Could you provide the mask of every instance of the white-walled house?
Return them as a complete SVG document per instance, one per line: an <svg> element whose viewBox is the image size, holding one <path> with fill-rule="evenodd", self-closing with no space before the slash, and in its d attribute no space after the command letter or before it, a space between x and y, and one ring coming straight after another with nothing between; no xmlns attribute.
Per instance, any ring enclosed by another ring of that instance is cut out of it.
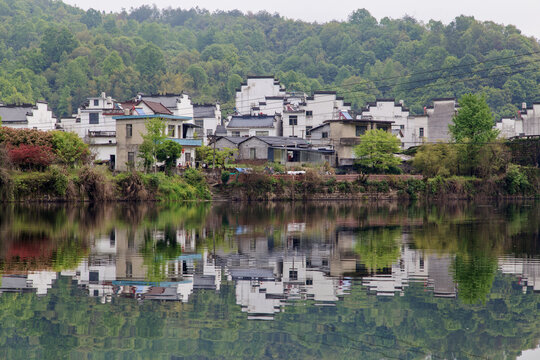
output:
<svg viewBox="0 0 540 360"><path fill-rule="evenodd" d="M265 116L267 115L257 116L246 115L244 116L232 116L229 121L226 127L227 129L227 136L238 137L263 136L278 136L280 131L278 118L275 116Z"/></svg>
<svg viewBox="0 0 540 360"><path fill-rule="evenodd" d="M520 114L522 121L522 131L523 135L540 135L540 102L536 102L531 106L527 107L525 103L524 105L525 109L520 112ZM521 133L517 133L516 135L521 135Z"/></svg>
<svg viewBox="0 0 540 360"><path fill-rule="evenodd" d="M240 115L253 115L252 109L262 106L266 107L265 111L269 110L268 102L272 99L272 104L276 104L279 102L279 98L283 98L285 95L285 89L282 88L279 81L272 76L248 76L246 82L241 84L240 88L236 92L236 113ZM284 100L281 100L280 107L281 108ZM265 112L265 114L270 114L270 112ZM259 104L263 102L263 106Z"/></svg>
<svg viewBox="0 0 540 360"><path fill-rule="evenodd" d="M452 120L458 109L456 99L452 98L433 99L433 105L425 108L425 113L426 112L429 131L429 137L427 137L427 142L431 143L435 143L440 141L445 142L449 142L451 138L448 125L452 124Z"/></svg>
<svg viewBox="0 0 540 360"><path fill-rule="evenodd" d="M18 105L14 104L9 104L5 105L0 102L0 111L1 125L13 128L24 129L34 129L47 131L56 129L57 120L52 112L49 108L47 102L42 101L38 101L35 105L27 104Z"/></svg>
<svg viewBox="0 0 540 360"><path fill-rule="evenodd" d="M507 139L515 136L524 135L523 126L523 119L509 118L503 118L496 122L494 128L499 130L499 138Z"/></svg>
<svg viewBox="0 0 540 360"><path fill-rule="evenodd" d="M396 104L395 99L378 99L374 102L368 103L363 110L362 108L361 115L364 118L371 118L379 120L384 120L393 121L392 130L400 130L403 135L401 139L401 147L406 149L414 145L413 136L414 129L409 120L410 114L410 110L404 106L402 101Z"/></svg>
<svg viewBox="0 0 540 360"><path fill-rule="evenodd" d="M425 115L410 116L408 120L409 122L409 126L411 130L411 139L412 143L411 146L418 146L426 143L429 135L428 121L428 117L429 116Z"/></svg>

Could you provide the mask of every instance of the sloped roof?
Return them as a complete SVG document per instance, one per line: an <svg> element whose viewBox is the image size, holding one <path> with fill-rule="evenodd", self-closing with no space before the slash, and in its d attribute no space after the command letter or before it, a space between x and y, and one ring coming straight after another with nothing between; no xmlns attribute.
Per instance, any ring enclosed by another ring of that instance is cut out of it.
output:
<svg viewBox="0 0 540 360"><path fill-rule="evenodd" d="M176 107L177 99L181 97L181 95L173 94L167 94L165 95L152 95L148 96L142 95L142 99L148 101L150 101L160 103L169 109L175 109Z"/></svg>
<svg viewBox="0 0 540 360"><path fill-rule="evenodd" d="M151 109L154 113L155 114L163 114L172 115L173 113L162 104L160 103L146 100L142 99L138 104L143 103Z"/></svg>
<svg viewBox="0 0 540 360"><path fill-rule="evenodd" d="M274 116L233 116L226 128L274 128Z"/></svg>
<svg viewBox="0 0 540 360"><path fill-rule="evenodd" d="M215 116L215 106L213 105L208 105L204 104L206 105L195 105L193 106L193 110L194 118L214 118Z"/></svg>
<svg viewBox="0 0 540 360"><path fill-rule="evenodd" d="M227 133L226 127L222 125L219 125L216 127L216 131L215 133L218 137L221 134L226 135Z"/></svg>
<svg viewBox="0 0 540 360"><path fill-rule="evenodd" d="M223 137L219 137L216 141L223 139L227 140L237 145L238 144L243 141L247 140L247 138L245 137L239 137L225 136L221 136Z"/></svg>
<svg viewBox="0 0 540 360"><path fill-rule="evenodd" d="M306 146L309 144L307 140L300 138L289 137L267 136L254 136L248 139L257 138L271 146L300 146L304 145Z"/></svg>
<svg viewBox="0 0 540 360"><path fill-rule="evenodd" d="M13 123L17 122L19 123L23 122L27 122L27 115L31 115L33 111L33 105L23 105L19 106L11 105L0 106L0 113L1 121L5 123Z"/></svg>

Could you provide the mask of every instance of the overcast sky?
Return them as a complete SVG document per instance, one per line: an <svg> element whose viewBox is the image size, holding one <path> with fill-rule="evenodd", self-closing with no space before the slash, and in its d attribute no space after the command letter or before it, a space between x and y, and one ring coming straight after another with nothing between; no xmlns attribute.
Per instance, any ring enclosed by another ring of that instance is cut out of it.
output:
<svg viewBox="0 0 540 360"><path fill-rule="evenodd" d="M123 8L128 9L145 4L154 4L160 8L170 7L187 9L197 6L213 11L217 9L226 10L238 9L244 11L254 11L265 10L271 13L277 12L284 17L311 21L324 22L332 20L345 20L352 11L359 8L365 8L379 20L384 17L397 18L409 15L426 22L430 19L440 20L446 24L460 14L471 15L480 20L488 20L504 24L512 24L521 30L523 34L540 39L540 0L454 0L450 1L422 0L332 0L325 1L317 0L266 0L185 0L179 1L165 0L63 0L67 3L86 9L91 8L108 11L119 11Z"/></svg>

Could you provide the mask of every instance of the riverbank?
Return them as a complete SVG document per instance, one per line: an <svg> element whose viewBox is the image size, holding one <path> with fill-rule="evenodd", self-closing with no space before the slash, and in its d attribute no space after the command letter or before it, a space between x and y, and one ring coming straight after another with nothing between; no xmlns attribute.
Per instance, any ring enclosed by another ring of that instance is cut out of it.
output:
<svg viewBox="0 0 540 360"><path fill-rule="evenodd" d="M313 170L301 175L272 175L260 172L247 174L240 174L223 183L223 179L215 173L206 173L193 169L188 169L181 175L169 176L163 173L148 174L137 172L113 174L104 167L84 167L74 170L68 170L53 166L42 172L2 172L0 184L1 202L69 202L130 201L291 201L318 200L458 200L540 198L540 170L533 168L512 172L498 178L482 179L471 177L440 177L426 178L416 175L321 175Z"/></svg>

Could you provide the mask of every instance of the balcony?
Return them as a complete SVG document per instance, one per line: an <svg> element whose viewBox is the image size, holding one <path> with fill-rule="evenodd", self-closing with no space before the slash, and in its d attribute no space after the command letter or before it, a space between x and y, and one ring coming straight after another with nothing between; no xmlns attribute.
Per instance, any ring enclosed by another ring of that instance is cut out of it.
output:
<svg viewBox="0 0 540 360"><path fill-rule="evenodd" d="M101 137L116 137L116 131L88 131L88 137L92 138Z"/></svg>

